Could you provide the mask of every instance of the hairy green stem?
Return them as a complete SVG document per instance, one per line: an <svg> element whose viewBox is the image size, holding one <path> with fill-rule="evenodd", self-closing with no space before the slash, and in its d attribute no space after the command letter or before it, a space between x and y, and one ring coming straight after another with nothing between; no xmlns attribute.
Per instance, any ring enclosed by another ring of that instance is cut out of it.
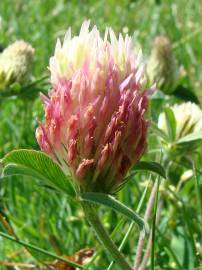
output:
<svg viewBox="0 0 202 270"><path fill-rule="evenodd" d="M103 250L103 248L101 245L98 250L96 252L92 259L84 266L84 270L90 269L89 268L100 255ZM115 237L116 234L123 225L124 223L124 219L122 218L118 223L110 235L110 236L112 240L114 236ZM111 269L106 269L108 270L112 269L110 268ZM120 246L119 249L120 251ZM112 262L113 264L113 261Z"/></svg>
<svg viewBox="0 0 202 270"><path fill-rule="evenodd" d="M99 217L97 215L94 205L88 202L82 202L82 203L86 217L89 222L94 229L99 239L105 248L111 255L114 261L119 265L122 270L132 270L132 268L125 259L123 255L120 252L114 243L111 239L110 235L107 232L100 221Z"/></svg>

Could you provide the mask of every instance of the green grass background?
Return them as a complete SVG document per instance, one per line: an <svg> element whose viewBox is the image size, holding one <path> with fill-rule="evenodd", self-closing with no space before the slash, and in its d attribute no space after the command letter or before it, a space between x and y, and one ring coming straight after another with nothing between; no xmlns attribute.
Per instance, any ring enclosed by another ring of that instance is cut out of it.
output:
<svg viewBox="0 0 202 270"><path fill-rule="evenodd" d="M90 19L92 24L96 24L103 34L106 26L111 26L116 33L127 33L134 36L142 46L145 57L149 54L152 42L155 36L159 34L165 34L170 38L173 44L178 44L174 52L179 65L185 72L182 84L186 87L194 91L200 96L202 92L202 34L198 31L201 27L202 13L202 2L198 0L141 0L137 1L121 0L95 1L41 0L0 0L0 43L3 47L18 39L23 39L31 43L35 50L35 56L33 74L35 78L39 78L48 73L47 69L49 58L53 53L57 37L63 37L68 27L72 27L73 33L77 33L82 22L86 19ZM0 181L0 207L8 216L19 238L61 255L67 255L87 246L92 247L99 246L92 231L85 220L81 207L75 202L68 201L67 197L40 186L41 184L31 179L16 177ZM163 218L157 235L156 262L156 269L195 269L194 265L196 256L194 248L196 244L200 245L201 239L200 225L196 219L200 212L195 207L195 198L192 180L181 194L185 201L186 210L184 212L175 199L166 198L167 202L163 211ZM34 135L37 124L37 118L42 118L42 107L40 99L23 101L14 99L9 99L0 102L0 151L1 157L7 152L15 148L25 147L38 149ZM149 178L147 174L139 174L118 195L119 199L134 209L137 207L145 182ZM22 247L0 238L0 261L32 262L36 261ZM119 220L120 216L101 207L100 214L107 229L111 232ZM134 257L138 236L138 229L135 227L123 251L132 263ZM110 261L110 257L103 252L100 259L89 269L104 270ZM119 244L126 232L129 225L127 220L120 232L115 237L116 243ZM35 254L37 259L46 261L49 259L39 254ZM182 268L176 266L174 254L178 259ZM148 150L154 148L152 142ZM0 269L6 269L1 265ZM113 269L119 269L115 265Z"/></svg>

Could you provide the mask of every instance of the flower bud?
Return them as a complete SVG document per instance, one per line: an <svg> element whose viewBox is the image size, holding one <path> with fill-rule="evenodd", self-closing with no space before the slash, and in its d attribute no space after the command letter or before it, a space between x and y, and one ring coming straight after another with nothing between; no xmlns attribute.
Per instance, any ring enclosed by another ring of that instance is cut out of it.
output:
<svg viewBox="0 0 202 270"><path fill-rule="evenodd" d="M190 169L191 170L187 170L181 175L180 180L180 181L184 182L190 179L194 176L194 171Z"/></svg>
<svg viewBox="0 0 202 270"><path fill-rule="evenodd" d="M154 41L149 59L147 65L147 75L150 82L151 84L155 83L157 84L157 88L168 94L172 93L176 84L176 82L178 78L178 70L177 63L172 51L172 47L170 41L167 37L163 36L157 36Z"/></svg>
<svg viewBox="0 0 202 270"><path fill-rule="evenodd" d="M7 47L0 55L0 91L5 90L9 87L13 85L14 83L18 83L21 85L27 83L30 78L30 73L32 65L33 60L34 50L30 44L25 42L26 41L17 41Z"/></svg>

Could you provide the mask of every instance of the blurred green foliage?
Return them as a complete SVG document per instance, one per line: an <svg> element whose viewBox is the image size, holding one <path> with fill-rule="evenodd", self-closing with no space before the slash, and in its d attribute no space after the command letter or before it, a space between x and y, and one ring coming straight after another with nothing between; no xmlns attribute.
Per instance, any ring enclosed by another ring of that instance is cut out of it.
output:
<svg viewBox="0 0 202 270"><path fill-rule="evenodd" d="M103 33L106 26L110 26L117 32L132 34L142 48L146 58L149 54L152 42L156 35L163 34L167 35L172 42L176 59L180 68L181 76L179 83L182 91L191 90L202 99L202 35L200 31L201 25L202 7L201 0L169 0L165 1L145 0L124 0L120 1L110 0L106 1L84 0L75 1L63 0L0 0L0 44L2 48L18 39L23 39L31 43L35 50L35 59L33 73L34 78L39 79L48 73L47 69L49 58L53 53L57 37L63 37L68 27L72 27L73 33L77 33L84 19L90 19ZM0 213L7 216L19 238L61 255L67 255L86 247L99 247L94 234L89 228L79 204L56 192L43 187L41 183L25 177L13 177L0 180ZM155 258L156 269L184 269L191 270L195 268L202 257L202 218L198 199L201 195L202 184L201 173L202 155L200 147L198 153L194 156L197 172L188 180L183 182L180 178L185 171L192 168L192 157L177 158L164 156L163 165L168 171L169 178L160 191L164 202L160 223L157 227L157 234ZM1 157L10 150L18 148L31 148L38 149L34 135L38 119L43 119L42 106L39 98L20 98L13 96L0 99L0 153ZM118 194L118 198L132 208L136 209L149 174L137 173L127 186ZM0 245L0 261L33 262L33 258L21 247L1 238ZM175 97L160 96L151 101L151 117L155 122L164 105L181 101ZM145 159L158 161L161 149L157 134L151 129L148 150ZM107 229L111 232L120 219L119 215L102 208L100 208L100 215ZM123 251L132 263L134 258L138 236L138 231L135 227L123 250ZM107 268L110 258L103 252L100 257L90 269L102 270ZM130 224L126 221L120 232L116 234L115 241L119 245ZM49 260L37 253L37 260ZM0 223L0 229L6 231L5 227ZM198 188L195 184L197 176L198 182ZM1 266L0 269L8 269Z"/></svg>

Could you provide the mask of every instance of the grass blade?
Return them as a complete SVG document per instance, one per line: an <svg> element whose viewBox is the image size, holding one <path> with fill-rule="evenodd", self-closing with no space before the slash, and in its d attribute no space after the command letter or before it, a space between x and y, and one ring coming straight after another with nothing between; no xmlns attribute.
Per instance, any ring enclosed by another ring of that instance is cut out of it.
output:
<svg viewBox="0 0 202 270"><path fill-rule="evenodd" d="M56 255L53 253L47 251L34 245L27 243L23 241L17 239L5 233L1 232L0 231L0 236L16 243L25 247L26 248L34 250L48 256L49 257L53 258L66 263L70 266L80 268L78 269L82 269L84 267L80 265L64 258Z"/></svg>
<svg viewBox="0 0 202 270"><path fill-rule="evenodd" d="M157 180L157 188L155 201L154 208L154 212L152 226L152 239L151 256L151 270L154 270L154 268L155 262L154 264L155 258L154 259L155 255L155 241L156 225L156 221L158 205L159 190L160 182L160 177L158 177Z"/></svg>

